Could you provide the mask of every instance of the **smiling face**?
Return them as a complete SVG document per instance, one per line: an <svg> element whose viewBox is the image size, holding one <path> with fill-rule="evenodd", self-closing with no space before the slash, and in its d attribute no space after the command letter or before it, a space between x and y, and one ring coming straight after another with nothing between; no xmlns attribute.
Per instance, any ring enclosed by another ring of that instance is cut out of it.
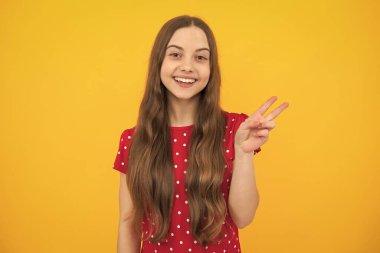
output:
<svg viewBox="0 0 380 253"><path fill-rule="evenodd" d="M172 101L175 100L188 100L197 98L200 93L206 86L209 80L210 74L210 51L206 35L203 30L195 26L191 26L189 27L181 28L175 31L167 46L160 72L161 81L168 91L168 99Z"/></svg>

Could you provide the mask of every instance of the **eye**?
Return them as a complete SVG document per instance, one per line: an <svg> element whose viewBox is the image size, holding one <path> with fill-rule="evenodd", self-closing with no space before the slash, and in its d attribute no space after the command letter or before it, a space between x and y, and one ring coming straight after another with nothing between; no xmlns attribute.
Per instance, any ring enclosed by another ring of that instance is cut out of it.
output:
<svg viewBox="0 0 380 253"><path fill-rule="evenodd" d="M197 56L197 59L200 60L207 60L207 58L202 56Z"/></svg>
<svg viewBox="0 0 380 253"><path fill-rule="evenodd" d="M176 57L180 54L177 53L172 53L168 55Z"/></svg>

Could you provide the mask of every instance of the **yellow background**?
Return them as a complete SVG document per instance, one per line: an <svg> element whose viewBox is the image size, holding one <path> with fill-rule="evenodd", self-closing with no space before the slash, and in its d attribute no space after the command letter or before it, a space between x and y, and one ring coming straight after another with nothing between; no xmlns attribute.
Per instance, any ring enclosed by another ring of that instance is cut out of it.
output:
<svg viewBox="0 0 380 253"><path fill-rule="evenodd" d="M222 76L222 106L226 111L252 113L273 94L279 97L272 109L284 102L291 104L275 121L277 125L259 154L254 159L256 177L261 199L254 222L239 233L243 253L354 252L380 252L380 177L379 148L380 22L379 1L204 1L40 1L0 1L0 136L1 140L0 179L0 252L8 253L21 252L116 252L119 173L112 168L122 130L134 126L145 83L149 53L158 30L169 18L184 14L196 15L204 19L214 31L218 43Z"/></svg>

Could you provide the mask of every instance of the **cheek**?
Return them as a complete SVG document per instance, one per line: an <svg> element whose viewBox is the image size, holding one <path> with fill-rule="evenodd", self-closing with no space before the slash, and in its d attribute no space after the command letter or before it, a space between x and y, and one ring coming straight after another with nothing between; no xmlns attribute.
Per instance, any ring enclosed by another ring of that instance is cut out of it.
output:
<svg viewBox="0 0 380 253"><path fill-rule="evenodd" d="M164 61L161 67L161 71L160 72L161 78L167 78L172 75L172 68L169 64Z"/></svg>
<svg viewBox="0 0 380 253"><path fill-rule="evenodd" d="M164 75L164 65L162 65L160 71L160 78L162 81L162 79Z"/></svg>
<svg viewBox="0 0 380 253"><path fill-rule="evenodd" d="M204 79L208 80L210 76L210 68L208 67L204 67L206 68L202 69L201 73L200 73L203 79Z"/></svg>
<svg viewBox="0 0 380 253"><path fill-rule="evenodd" d="M160 78L162 79L166 78L167 72L167 68L165 64L164 63L161 67L160 74Z"/></svg>

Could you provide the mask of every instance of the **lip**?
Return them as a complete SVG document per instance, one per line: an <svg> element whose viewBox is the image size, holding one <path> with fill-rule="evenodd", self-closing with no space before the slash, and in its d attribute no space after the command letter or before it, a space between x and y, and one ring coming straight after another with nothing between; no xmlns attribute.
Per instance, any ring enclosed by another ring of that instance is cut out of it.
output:
<svg viewBox="0 0 380 253"><path fill-rule="evenodd" d="M181 87L185 88L189 88L193 86L194 86L197 81L197 80L196 78L194 83L186 83L178 82L178 81L174 79L174 76L173 78L174 82Z"/></svg>

